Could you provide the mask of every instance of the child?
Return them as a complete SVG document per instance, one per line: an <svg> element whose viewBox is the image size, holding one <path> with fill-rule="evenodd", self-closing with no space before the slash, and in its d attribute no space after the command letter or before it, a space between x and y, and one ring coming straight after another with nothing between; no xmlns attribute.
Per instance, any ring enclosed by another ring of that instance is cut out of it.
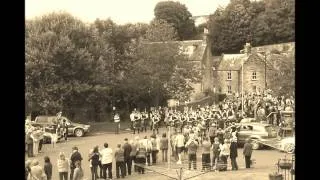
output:
<svg viewBox="0 0 320 180"><path fill-rule="evenodd" d="M51 180L52 176L52 165L50 161L50 158L47 156L45 156L44 159L45 164L44 165L44 171L47 177L47 180Z"/></svg>

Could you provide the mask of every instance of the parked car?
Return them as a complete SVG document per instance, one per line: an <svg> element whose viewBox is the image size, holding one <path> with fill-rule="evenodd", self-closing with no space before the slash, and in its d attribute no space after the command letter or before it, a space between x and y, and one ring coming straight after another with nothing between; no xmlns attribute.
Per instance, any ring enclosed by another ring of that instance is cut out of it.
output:
<svg viewBox="0 0 320 180"><path fill-rule="evenodd" d="M89 125L78 123L73 122L67 118L63 116L61 118L62 121L65 120L67 125L68 125L68 135L80 137L84 136L84 135L90 131L90 125ZM38 126L45 127L45 131L53 131L56 127L58 123L57 117L55 116L37 116L32 124L34 126Z"/></svg>
<svg viewBox="0 0 320 180"><path fill-rule="evenodd" d="M279 146L280 144L280 151L283 151L289 153L294 153L295 151L295 138L294 136L292 137L288 137L284 138L281 140Z"/></svg>
<svg viewBox="0 0 320 180"><path fill-rule="evenodd" d="M255 149L256 150L264 146L263 145L262 142L266 140L275 139L277 138L277 132L274 126L268 124L258 123L239 123L235 125L238 131L238 144L244 144L246 139L249 138L252 140L253 149ZM231 130L232 126L231 126L227 128L225 129L227 130Z"/></svg>
<svg viewBox="0 0 320 180"><path fill-rule="evenodd" d="M256 122L258 121L254 118L244 118L242 119L241 119L239 123L249 123Z"/></svg>

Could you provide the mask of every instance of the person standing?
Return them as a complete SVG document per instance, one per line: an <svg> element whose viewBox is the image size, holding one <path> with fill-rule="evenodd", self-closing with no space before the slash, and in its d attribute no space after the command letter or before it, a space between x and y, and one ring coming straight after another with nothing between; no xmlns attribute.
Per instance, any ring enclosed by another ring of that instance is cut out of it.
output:
<svg viewBox="0 0 320 180"><path fill-rule="evenodd" d="M177 164L182 164L182 153L184 149L183 150L184 146L184 141L185 143L184 137L181 132L179 132L175 139L175 144L174 142L178 156L178 159Z"/></svg>
<svg viewBox="0 0 320 180"><path fill-rule="evenodd" d="M39 129L39 140L38 153L41 153L43 143L44 139L44 127L43 129Z"/></svg>
<svg viewBox="0 0 320 180"><path fill-rule="evenodd" d="M115 113L114 117L115 129L115 134L119 134L120 126L120 117L119 113Z"/></svg>
<svg viewBox="0 0 320 180"><path fill-rule="evenodd" d="M191 164L193 164L193 169L195 170L197 169L196 154L198 146L198 142L192 138L186 143L186 147L188 148L188 161L189 159L188 169L191 170Z"/></svg>
<svg viewBox="0 0 320 180"><path fill-rule="evenodd" d="M211 144L211 146L214 142L214 138L215 140L217 130L216 125L214 122L209 129L209 136Z"/></svg>
<svg viewBox="0 0 320 180"><path fill-rule="evenodd" d="M82 157L80 153L78 151L78 147L74 146L72 149L73 151L70 158L70 180L73 180L74 171L76 167L75 162L79 161L80 162L82 161Z"/></svg>
<svg viewBox="0 0 320 180"><path fill-rule="evenodd" d="M209 142L207 137L205 137L203 138L202 149L203 147L202 152L202 171L209 170L210 170L210 153L211 143Z"/></svg>
<svg viewBox="0 0 320 180"><path fill-rule="evenodd" d="M225 171L227 168L227 160L230 154L230 143L229 139L225 139L224 142L224 144L220 144L220 157L226 167Z"/></svg>
<svg viewBox="0 0 320 180"><path fill-rule="evenodd" d="M157 147L156 136L154 133L151 137L151 141L150 139L152 148L151 150L152 162L152 164L156 164L158 150Z"/></svg>
<svg viewBox="0 0 320 180"><path fill-rule="evenodd" d="M111 148L109 148L108 143L104 143L104 149L100 151L101 157L101 161L103 168L103 178L106 179L106 170L108 170L108 175L111 180L112 178L112 163L113 155L112 157L113 152Z"/></svg>
<svg viewBox="0 0 320 180"><path fill-rule="evenodd" d="M33 151L34 155L36 155L40 152L38 152L39 148L40 137L42 133L42 132L38 126L34 131L32 131L31 137L33 140Z"/></svg>
<svg viewBox="0 0 320 180"><path fill-rule="evenodd" d="M121 149L121 144L118 144L114 154L116 163L116 177L119 178L120 178L119 170L120 172L121 170L121 177L123 178L125 177L124 160L124 151L122 147Z"/></svg>
<svg viewBox="0 0 320 180"><path fill-rule="evenodd" d="M90 153L89 161L92 161L90 162L91 164L91 170L92 180L97 180L98 176L97 170L99 165L99 160L100 156L98 146L94 147L94 148L91 154Z"/></svg>
<svg viewBox="0 0 320 180"><path fill-rule="evenodd" d="M237 139L238 138L234 137L231 139L230 150L230 155L232 170L238 170L238 166L236 160L236 159L238 155L237 150L238 150L237 145Z"/></svg>
<svg viewBox="0 0 320 180"><path fill-rule="evenodd" d="M137 172L137 167L135 165L136 161L136 157L138 146L137 147L138 143L133 141L134 140L130 140L131 149L130 156L129 166L132 167L132 164L133 162L134 172Z"/></svg>
<svg viewBox="0 0 320 180"><path fill-rule="evenodd" d="M144 174L145 172L145 170L143 166L145 165L146 161L146 147L145 147L143 142L142 141L139 145L139 148L137 152L136 159L137 165L138 163L137 169L139 174Z"/></svg>
<svg viewBox="0 0 320 180"><path fill-rule="evenodd" d="M57 161L57 166L59 174L59 180L68 180L68 172L69 164L69 160L65 158L65 156L63 152L60 152L59 157Z"/></svg>
<svg viewBox="0 0 320 180"><path fill-rule="evenodd" d="M63 134L65 141L68 141L68 122L67 124L66 119L63 119L62 127L63 131Z"/></svg>
<svg viewBox="0 0 320 180"><path fill-rule="evenodd" d="M44 166L44 171L47 177L47 180L51 180L52 178L52 165L50 161L50 158L47 156L44 157L44 163L45 161Z"/></svg>
<svg viewBox="0 0 320 180"><path fill-rule="evenodd" d="M162 162L167 162L168 146L168 138L166 137L166 133L163 133L162 137L160 141L160 149L162 152Z"/></svg>
<svg viewBox="0 0 320 180"><path fill-rule="evenodd" d="M125 137L123 146L124 154L124 173L125 177L128 173L128 175L131 175L132 159L130 158L130 154L132 150L132 148L130 144L128 143L128 139L126 138Z"/></svg>
<svg viewBox="0 0 320 180"><path fill-rule="evenodd" d="M33 152L33 146L34 142L33 144L32 131L30 130L28 130L26 136L27 151L28 157L34 157Z"/></svg>
<svg viewBox="0 0 320 180"><path fill-rule="evenodd" d="M213 153L212 164L212 168L215 167L216 161L218 160L220 153L220 145L218 137L215 137L214 142L212 145L211 150L212 148Z"/></svg>
<svg viewBox="0 0 320 180"><path fill-rule="evenodd" d="M83 180L84 175L83 170L81 166L81 162L77 160L75 163L75 167L76 167L74 171L73 179L70 180Z"/></svg>
<svg viewBox="0 0 320 180"><path fill-rule="evenodd" d="M243 154L245 158L245 160L246 168L250 168L251 161L252 149L252 144L250 143L250 139L246 139L246 144L245 142L243 150Z"/></svg>

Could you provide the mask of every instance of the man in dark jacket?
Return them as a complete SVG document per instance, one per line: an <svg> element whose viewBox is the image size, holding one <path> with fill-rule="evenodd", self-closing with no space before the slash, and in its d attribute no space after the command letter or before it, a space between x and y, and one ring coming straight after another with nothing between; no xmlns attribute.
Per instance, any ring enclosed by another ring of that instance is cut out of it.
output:
<svg viewBox="0 0 320 180"><path fill-rule="evenodd" d="M250 143L250 139L247 139L245 145L244 143L243 154L245 156L245 160L246 168L250 168L250 164L252 152L252 144Z"/></svg>
<svg viewBox="0 0 320 180"><path fill-rule="evenodd" d="M76 161L80 161L80 162L82 161L82 157L80 153L79 154L78 149L76 146L72 148L73 152L70 159L71 163L70 164L70 179L73 179L74 169L76 168L75 163Z"/></svg>
<svg viewBox="0 0 320 180"><path fill-rule="evenodd" d="M131 164L132 159L130 158L130 154L132 150L132 148L130 144L128 143L128 139L126 138L125 137L123 146L124 154L124 173L125 177L127 175L127 171L128 171L128 175L131 175L131 170L132 162Z"/></svg>
<svg viewBox="0 0 320 180"><path fill-rule="evenodd" d="M232 168L232 170L238 170L238 166L236 161L237 155L238 157L237 150L237 139L238 138L234 137L231 139L230 152L230 156Z"/></svg>
<svg viewBox="0 0 320 180"><path fill-rule="evenodd" d="M122 147L121 149L121 144L118 144L116 149L115 152L116 168L116 177L119 178L120 178L120 176L119 169L121 173L121 175L122 179L123 178L125 177L124 162L124 151Z"/></svg>

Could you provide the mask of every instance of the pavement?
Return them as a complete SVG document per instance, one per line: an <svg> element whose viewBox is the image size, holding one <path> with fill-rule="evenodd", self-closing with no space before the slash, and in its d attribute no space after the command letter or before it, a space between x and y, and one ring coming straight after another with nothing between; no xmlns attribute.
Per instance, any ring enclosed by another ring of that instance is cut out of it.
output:
<svg viewBox="0 0 320 180"><path fill-rule="evenodd" d="M244 168L244 159L242 155L242 148L239 148L237 161L239 166L239 171L233 171L229 170L224 172L211 171L206 173L201 172L200 170L196 171L187 171L187 161L185 161L180 166L173 162L168 170L168 164L164 164L159 161L156 166L149 166L145 174L140 174L134 173L130 176L126 176L125 179L131 180L148 179L157 180L178 179L178 175L177 171L181 167L183 167L183 180L191 179L192 180L265 180L269 179L269 174L277 171L276 166L275 165L279 158L282 158L287 154L271 149L254 150L253 154L253 158L257 161L252 168L248 169ZM99 132L89 134L84 137L70 137L68 142L63 141L54 145L46 144L43 147L43 153L41 153L35 157L39 160L41 165L43 165L43 156L49 156L53 165L53 176L52 180L58 180L58 176L56 164L59 152L65 152L68 158L71 153L71 149L73 146L77 146L83 158L82 165L85 176L85 180L91 179L91 175L89 167L88 156L90 149L97 145L101 148L104 142L108 142L110 147L114 149L118 143L122 143L124 138L132 139L136 136L142 137L151 135L150 129L147 133L133 134L125 128L118 134L114 134L114 132L99 131ZM198 169L201 169L201 150L199 150L197 154ZM115 165L113 165L113 175L115 175ZM160 129L160 135L164 130L165 129ZM158 155L158 159L160 159L161 152ZM230 160L229 158L228 163L230 169ZM163 171L163 175L159 174Z"/></svg>

